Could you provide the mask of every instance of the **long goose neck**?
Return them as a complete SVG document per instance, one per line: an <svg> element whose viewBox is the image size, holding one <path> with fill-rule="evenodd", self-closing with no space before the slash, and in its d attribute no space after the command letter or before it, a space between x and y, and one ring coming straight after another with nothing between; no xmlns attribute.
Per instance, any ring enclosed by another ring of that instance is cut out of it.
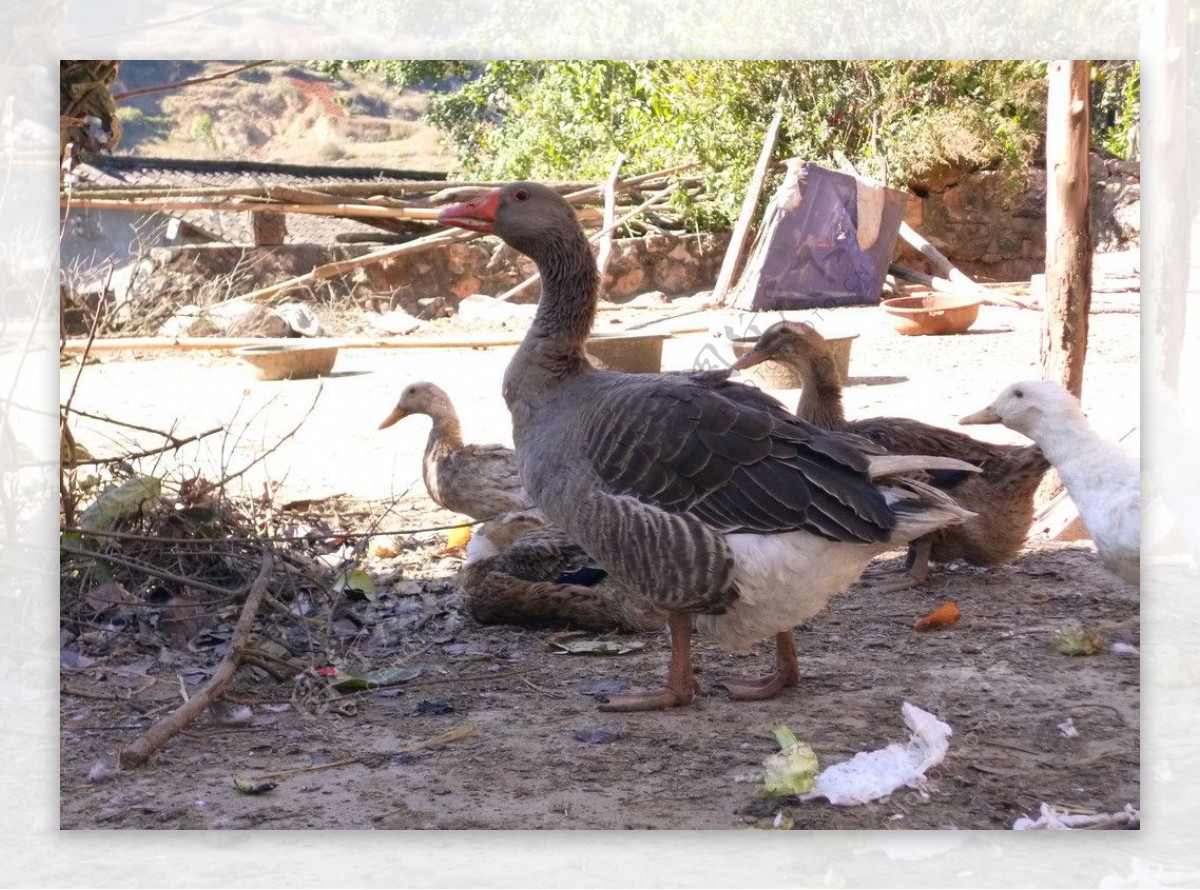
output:
<svg viewBox="0 0 1200 890"><path fill-rule="evenodd" d="M798 417L823 429L836 430L845 430L847 426L842 399L842 388L835 362L831 355L815 355L795 363L802 381L802 390L797 412Z"/></svg>
<svg viewBox="0 0 1200 890"><path fill-rule="evenodd" d="M526 341L536 341L539 363L560 374L570 373L588 365L584 353L584 344L592 328L597 305L598 271L588 242L581 230L547 235L530 255L538 266L542 281L542 296Z"/></svg>

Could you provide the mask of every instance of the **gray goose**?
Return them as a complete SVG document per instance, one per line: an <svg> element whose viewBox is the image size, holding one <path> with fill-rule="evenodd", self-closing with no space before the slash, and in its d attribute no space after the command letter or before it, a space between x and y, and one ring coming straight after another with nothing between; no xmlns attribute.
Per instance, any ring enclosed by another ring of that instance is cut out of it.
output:
<svg viewBox="0 0 1200 890"><path fill-rule="evenodd" d="M716 375L627 374L593 369L583 351L596 312L598 276L589 243L571 207L550 188L517 181L439 213L442 223L494 235L533 260L542 275L542 294L534 320L504 376L503 395L510 410L521 477L533 502L603 567L623 590L668 611L672 655L665 689L611 697L604 710L649 710L689 704L697 691L690 646L692 626L734 649L775 637L776 670L762 682L723 681L733 698L763 700L799 682L793 627L819 612L832 596L857 579L872 556L969 515L939 491L904 477L876 485L882 474L920 468L938 459L870 455L852 439L803 423L767 394Z"/></svg>
<svg viewBox="0 0 1200 890"><path fill-rule="evenodd" d="M842 385L830 345L811 324L783 320L764 331L752 349L733 364L734 369L745 369L770 358L792 367L802 380L802 393L795 413L802 419L822 428L861 435L892 453L947 456L978 466L980 473L935 475L935 484L950 494L960 506L977 514L963 523L939 529L910 543L905 570L900 575L875 587L880 591L891 591L926 583L930 574L929 562L946 563L961 558L977 566L998 566L1012 560L1023 546L1034 516L1034 495L1050 464L1037 445L1008 445L983 442L960 432L901 417L878 417L847 421L842 403Z"/></svg>
<svg viewBox="0 0 1200 890"><path fill-rule="evenodd" d="M430 382L417 382L406 387L395 407L378 428L383 429L414 413L431 417L432 424L423 458L423 479L430 498L442 507L478 520L487 520L508 512L527 508L531 505L522 485L513 450L497 444L464 444L458 416L448 395L440 388Z"/></svg>
<svg viewBox="0 0 1200 890"><path fill-rule="evenodd" d="M481 524L467 546L465 563L458 580L470 615L482 624L509 624L527 627L563 627L603 632L613 630L640 632L659 630L666 624L666 614L646 602L625 596L601 568L557 527L548 524L538 510L513 512Z"/></svg>

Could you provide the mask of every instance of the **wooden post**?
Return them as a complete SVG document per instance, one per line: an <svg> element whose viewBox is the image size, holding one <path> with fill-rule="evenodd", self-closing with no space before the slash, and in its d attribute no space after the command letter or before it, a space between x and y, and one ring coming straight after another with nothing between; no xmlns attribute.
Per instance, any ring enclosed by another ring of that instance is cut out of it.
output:
<svg viewBox="0 0 1200 890"><path fill-rule="evenodd" d="M286 216L281 213L264 211L256 212L249 213L253 238L253 243L257 246L278 246L285 244L287 231Z"/></svg>
<svg viewBox="0 0 1200 890"><path fill-rule="evenodd" d="M1088 156L1090 129L1089 98L1090 62L1078 60L1054 61L1048 71L1046 158L1047 167L1046 234L1046 302L1041 344L1041 356L1044 378L1062 385L1078 397L1081 393L1087 342L1091 289L1092 256Z"/></svg>
<svg viewBox="0 0 1200 890"><path fill-rule="evenodd" d="M775 114L768 128L756 167L749 185L713 290L712 303L724 305L728 293L734 282L744 248L754 217L758 202L772 159L783 117L783 95L777 100Z"/></svg>

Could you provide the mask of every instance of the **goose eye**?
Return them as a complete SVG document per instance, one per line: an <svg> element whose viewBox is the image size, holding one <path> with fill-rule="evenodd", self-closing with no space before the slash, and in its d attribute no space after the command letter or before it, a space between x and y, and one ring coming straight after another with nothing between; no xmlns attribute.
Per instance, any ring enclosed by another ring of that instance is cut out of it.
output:
<svg viewBox="0 0 1200 890"><path fill-rule="evenodd" d="M1016 398L1023 398L1024 394L1023 390L1017 389L1013 393Z"/></svg>
<svg viewBox="0 0 1200 890"><path fill-rule="evenodd" d="M530 196L529 192L525 189L518 189L512 194L515 201L522 202L527 200Z"/></svg>

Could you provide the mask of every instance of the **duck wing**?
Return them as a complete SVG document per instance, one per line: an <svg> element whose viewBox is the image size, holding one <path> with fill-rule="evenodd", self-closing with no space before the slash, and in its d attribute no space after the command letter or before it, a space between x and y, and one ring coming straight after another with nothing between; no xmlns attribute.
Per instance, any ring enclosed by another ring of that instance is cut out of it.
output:
<svg viewBox="0 0 1200 890"><path fill-rule="evenodd" d="M468 444L448 455L439 462L437 470L437 482L442 499L447 507L477 519L489 519L506 512L528 508L531 504L523 488L514 451L503 446Z"/></svg>
<svg viewBox="0 0 1200 890"><path fill-rule="evenodd" d="M795 417L767 393L712 375L604 375L593 377L596 390L582 410L581 439L588 461L609 493L627 496L672 514L685 514L719 533L745 532L766 534L802 530L833 540L869 543L886 539L897 518L869 479L867 454L848 436L821 430Z"/></svg>

